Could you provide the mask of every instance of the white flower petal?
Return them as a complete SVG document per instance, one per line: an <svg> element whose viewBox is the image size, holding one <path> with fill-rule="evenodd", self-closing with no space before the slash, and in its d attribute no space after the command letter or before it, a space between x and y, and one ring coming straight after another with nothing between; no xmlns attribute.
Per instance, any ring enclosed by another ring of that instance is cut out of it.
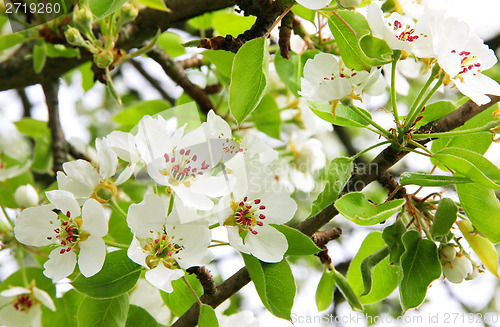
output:
<svg viewBox="0 0 500 327"><path fill-rule="evenodd" d="M323 8L328 5L331 1L332 0L297 0L297 3L309 9L314 10L320 9Z"/></svg>
<svg viewBox="0 0 500 327"><path fill-rule="evenodd" d="M123 160L130 163L134 163L139 161L139 154L136 147L135 143L135 139L132 134L120 131L114 131L107 135L105 140L108 146Z"/></svg>
<svg viewBox="0 0 500 327"><path fill-rule="evenodd" d="M264 223L267 224L273 223L274 224L283 224L287 222L292 219L297 209L297 205L290 195L284 192L267 192L262 194L259 198L261 199L261 205L265 206L265 210L259 210L258 212L265 215Z"/></svg>
<svg viewBox="0 0 500 327"><path fill-rule="evenodd" d="M7 305L0 310L0 325L4 326L13 327L23 327L40 325L41 311L40 305L36 305L31 308L28 312L19 311L15 309L13 305Z"/></svg>
<svg viewBox="0 0 500 327"><path fill-rule="evenodd" d="M107 144L101 139L96 139L96 147L98 155L99 167L99 174L102 180L106 179L114 175L116 171L116 168L118 164L118 160L117 156Z"/></svg>
<svg viewBox="0 0 500 327"><path fill-rule="evenodd" d="M80 216L81 212L80 207L73 194L67 191L61 190L46 191L46 195L49 201L58 209L62 211L62 213L68 216L68 218L76 218ZM69 216L67 215L69 211Z"/></svg>
<svg viewBox="0 0 500 327"><path fill-rule="evenodd" d="M209 210L213 208L214 204L210 198L205 195L192 192L187 188L183 184L178 186L172 186L172 188L177 195L182 201L184 205L188 207L192 207L196 208L200 210Z"/></svg>
<svg viewBox="0 0 500 327"><path fill-rule="evenodd" d="M200 193L212 197L218 197L226 195L230 193L230 191L235 183L234 177L230 175L225 175L223 174L218 176L211 176L203 178L198 179L191 185L190 190L195 193Z"/></svg>
<svg viewBox="0 0 500 327"><path fill-rule="evenodd" d="M167 268L162 264L160 264L155 268L146 272L145 275L146 280L152 285L170 294L173 290L171 282L180 278L185 275L182 269L176 269L172 270Z"/></svg>
<svg viewBox="0 0 500 327"><path fill-rule="evenodd" d="M138 128L138 132L135 138L137 149L142 159L147 163L149 163L155 159L162 158L165 153L170 153L173 147L170 136L167 131L167 123L160 115L156 120L149 116L144 116L139 123Z"/></svg>
<svg viewBox="0 0 500 327"><path fill-rule="evenodd" d="M228 234L228 240L231 246L240 252L250 254L251 251L248 245L243 244L243 240L239 234L239 227L235 226L226 226Z"/></svg>
<svg viewBox="0 0 500 327"><path fill-rule="evenodd" d="M119 185L127 181L131 176L134 173L136 165L137 164L133 163L128 165L127 165L125 169L122 171L118 177L115 182L116 185Z"/></svg>
<svg viewBox="0 0 500 327"><path fill-rule="evenodd" d="M254 235L249 232L245 238L245 243L251 251L252 255L265 262L278 262L282 260L284 254L288 248L288 244L285 236L273 227L265 225L257 229L258 234Z"/></svg>
<svg viewBox="0 0 500 327"><path fill-rule="evenodd" d="M32 292L28 289L23 287L21 287L15 286L17 287L12 287L5 290L0 293L0 296L5 297L12 297L17 296L23 294L29 294Z"/></svg>
<svg viewBox="0 0 500 327"><path fill-rule="evenodd" d="M82 218L83 222L81 226L81 230L87 231L89 233L96 236L101 237L105 236L108 232L108 225L104 210L100 203L93 199L88 199L85 203L82 209Z"/></svg>
<svg viewBox="0 0 500 327"><path fill-rule="evenodd" d="M74 251L66 252L62 254L60 252L61 248L57 246L49 255L49 260L45 262L44 267L44 275L50 278L54 281L58 281L70 275L74 270L76 263L76 255Z"/></svg>
<svg viewBox="0 0 500 327"><path fill-rule="evenodd" d="M140 242L136 239L135 234L127 251L127 253L128 257L133 261L147 268L146 261L147 255L140 244Z"/></svg>
<svg viewBox="0 0 500 327"><path fill-rule="evenodd" d="M65 190L71 192L78 198L89 197L100 182L100 176L89 162L80 159L78 160L63 163L63 169L66 174L67 179L62 178L59 182L59 177L62 173L58 173L58 183L59 189Z"/></svg>
<svg viewBox="0 0 500 327"><path fill-rule="evenodd" d="M33 290L34 297L38 299L42 304L48 308L53 311L57 311L54 303L50 295L46 292L36 287L33 287L32 292Z"/></svg>
<svg viewBox="0 0 500 327"><path fill-rule="evenodd" d="M79 242L80 248L80 252L78 258L78 263L80 271L85 277L89 277L94 275L100 271L103 265L105 258L106 254L106 250L104 241L100 237L91 235L88 239L82 242Z"/></svg>
<svg viewBox="0 0 500 327"><path fill-rule="evenodd" d="M52 205L45 205L41 206L28 208L22 211L16 221L14 229L15 236L18 241L25 244L35 246L45 246L54 243L57 235L54 231L59 225L57 214L51 210L55 207ZM51 239L46 238L51 236Z"/></svg>
<svg viewBox="0 0 500 327"><path fill-rule="evenodd" d="M140 238L147 238L152 236L151 232L161 231L166 219L166 210L162 199L157 194L147 194L144 198L144 200L138 204L131 204L128 210L127 219L128 225L135 235Z"/></svg>

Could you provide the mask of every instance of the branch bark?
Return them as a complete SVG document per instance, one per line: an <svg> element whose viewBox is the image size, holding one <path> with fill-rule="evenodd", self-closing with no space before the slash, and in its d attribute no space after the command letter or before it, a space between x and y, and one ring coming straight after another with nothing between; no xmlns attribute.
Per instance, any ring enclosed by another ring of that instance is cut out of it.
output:
<svg viewBox="0 0 500 327"><path fill-rule="evenodd" d="M357 173L353 174L340 196L349 192L362 190L366 186L379 178L383 181L387 178L389 178L387 170L403 158L409 152L399 150L391 145L380 153L370 164L377 165L378 168L375 173L369 169L365 169ZM449 131L461 126L470 119L500 101L500 97L496 96L490 96L491 100L488 104L481 106L476 105L473 101L469 101L462 106L446 116L434 122L422 127L418 132L440 132ZM217 287L217 292L213 295L205 295L201 298L202 302L207 304L215 308L226 299L235 293L249 282L250 278L245 266L236 273ZM339 213L332 203L322 211L315 216L303 222L295 228L307 235L311 236ZM180 327L195 326L198 320L199 312L199 304L194 304L186 313L175 322L172 326ZM420 141L421 144L426 144L430 139Z"/></svg>
<svg viewBox="0 0 500 327"><path fill-rule="evenodd" d="M168 12L159 11L148 8L140 11L138 17L132 22L124 26L121 32L117 47L126 51L135 47L139 48L147 40L153 37L157 32L159 27L163 32L174 24L200 15L204 13L229 7L235 4L235 0L192 0L188 1L182 0L166 0L165 3L172 11ZM81 49L81 59L71 58L48 58L41 75L34 72L32 59L26 60L27 55L32 53L36 40L23 44L19 50L6 61L0 64L0 91L9 89L22 88L27 86L41 83L44 78L49 78L56 79L72 69L92 59L92 55L88 51Z"/></svg>

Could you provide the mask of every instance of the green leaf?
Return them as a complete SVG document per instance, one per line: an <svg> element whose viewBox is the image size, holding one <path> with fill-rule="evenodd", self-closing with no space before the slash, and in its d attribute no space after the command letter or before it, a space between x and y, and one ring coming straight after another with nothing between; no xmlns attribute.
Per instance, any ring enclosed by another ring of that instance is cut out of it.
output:
<svg viewBox="0 0 500 327"><path fill-rule="evenodd" d="M109 221L109 227L107 236L111 241L127 245L131 243L133 236L133 234L128 226L127 221L119 214L114 210L111 213ZM118 205L127 213L127 207L123 206L123 202L119 200Z"/></svg>
<svg viewBox="0 0 500 327"><path fill-rule="evenodd" d="M82 89L86 92L92 88L95 84L95 82L93 79L94 75L91 69L92 64L90 61L86 63L79 66L78 70L79 70L82 77Z"/></svg>
<svg viewBox="0 0 500 327"><path fill-rule="evenodd" d="M364 288L364 290L361 296L367 295L371 292L372 286L372 269L376 266L389 255L389 248L386 246L378 251L368 256L362 261L361 266L361 270Z"/></svg>
<svg viewBox="0 0 500 327"><path fill-rule="evenodd" d="M439 240L439 239L448 235L453 224L456 220L458 211L458 208L454 201L448 198L443 198L439 203L435 215L433 224L431 228L431 233L432 237Z"/></svg>
<svg viewBox="0 0 500 327"><path fill-rule="evenodd" d="M389 259L391 265L399 265L401 255L405 252L404 246L402 241L402 237L406 231L405 227L401 220L397 220L393 225L387 227L383 230L382 237L388 246L390 250L390 254Z"/></svg>
<svg viewBox="0 0 500 327"><path fill-rule="evenodd" d="M351 158L343 157L339 157L334 159L329 163L326 178L326 183L324 188L313 203L310 216L314 216L336 201L340 193L349 179L353 168L353 162Z"/></svg>
<svg viewBox="0 0 500 327"><path fill-rule="evenodd" d="M36 287L45 291L55 300L56 294L56 289L51 279L47 278L43 273L43 269L36 267L25 267L25 272L28 283L34 282ZM0 292L10 288L18 286L21 287L26 287L23 272L24 271L18 270L5 279L0 285Z"/></svg>
<svg viewBox="0 0 500 327"><path fill-rule="evenodd" d="M216 314L214 310L211 306L204 304L200 307L200 311L198 325L200 327L218 327L219 325L218 320Z"/></svg>
<svg viewBox="0 0 500 327"><path fill-rule="evenodd" d="M449 101L441 100L443 101L438 101L428 105L426 105L424 110L421 114L421 119L415 124L415 128L419 128L431 122L433 122L441 118L455 110L457 106L453 102Z"/></svg>
<svg viewBox="0 0 500 327"><path fill-rule="evenodd" d="M229 89L229 106L231 113L239 124L255 109L261 100L268 82L268 68L269 56L267 42L266 38L258 38L245 43L239 50L235 56L232 69L231 78L231 83Z"/></svg>
<svg viewBox="0 0 500 327"><path fill-rule="evenodd" d="M367 200L366 195L360 192L353 192L346 194L335 202L335 206L342 215L348 219L359 225L366 226L371 226L383 222L399 211L405 202L405 199L400 199L394 200L380 204L374 204Z"/></svg>
<svg viewBox="0 0 500 327"><path fill-rule="evenodd" d="M257 129L276 139L280 139L281 122L280 111L278 106L273 96L269 93L264 95L261 101L252 113L251 116L252 119L255 123Z"/></svg>
<svg viewBox="0 0 500 327"><path fill-rule="evenodd" d="M197 301L191 291L185 283L183 279L178 279L173 281L172 282L173 292L168 293L161 291L161 296L165 304L172 312L175 316L180 317ZM198 296L201 297L203 293L203 289L199 281L195 275L187 274L185 277L193 288Z"/></svg>
<svg viewBox="0 0 500 327"><path fill-rule="evenodd" d="M285 235L288 243L288 248L285 254L288 255L306 255L315 254L321 251L309 237L296 229L290 227L285 225L278 225L272 224L272 226Z"/></svg>
<svg viewBox="0 0 500 327"><path fill-rule="evenodd" d="M363 311L363 306L359 299L345 277L341 273L334 269L331 272L331 273L337 286L345 298L354 310Z"/></svg>
<svg viewBox="0 0 500 327"><path fill-rule="evenodd" d="M403 237L403 242L406 250L401 259L401 264L403 272L403 277L400 286L400 295L403 311L405 312L409 309L419 306L424 300L426 295L427 289L431 283L433 281L441 276L441 265L439 261L437 248L434 242L430 240L421 238L419 232L411 230L405 233Z"/></svg>
<svg viewBox="0 0 500 327"><path fill-rule="evenodd" d="M24 41L25 39L24 35L20 33L13 33L1 36L0 37L0 52L12 47Z"/></svg>
<svg viewBox="0 0 500 327"><path fill-rule="evenodd" d="M480 154L476 152L464 149L454 147L450 147L441 150L433 155L433 158L450 168L466 176L476 182L492 188L500 190L500 169Z"/></svg>
<svg viewBox="0 0 500 327"><path fill-rule="evenodd" d="M7 168L0 170L0 190L0 205L9 208L19 208L14 198L14 194L18 187L22 185L30 184L34 185L34 180L32 175L29 169L32 161L28 161L25 165L19 165L16 161L16 165L9 165L7 161L3 159L3 161ZM6 158L4 155L2 159Z"/></svg>
<svg viewBox="0 0 500 327"><path fill-rule="evenodd" d="M159 325L153 316L147 311L143 308L135 305L130 305L129 308L125 327L154 327Z"/></svg>
<svg viewBox="0 0 500 327"><path fill-rule="evenodd" d="M380 232L372 232L366 236L357 253L350 264L347 276L348 281L356 295L360 297L361 303L368 304L377 302L389 296L397 287L400 279L400 268L397 266L391 266L387 256L374 266L371 272L373 283L368 294L362 296L365 286L363 278L362 265L366 258L387 247Z"/></svg>
<svg viewBox="0 0 500 327"><path fill-rule="evenodd" d="M45 66L47 54L46 49L46 44L44 41L40 40L35 44L33 51L33 66L36 73L38 74L42 71L44 66Z"/></svg>
<svg viewBox="0 0 500 327"><path fill-rule="evenodd" d="M433 141L431 148L432 152L436 152L447 147L456 147L473 151L483 155L492 143L491 135L488 131L483 133L471 134L466 134L458 136L437 139ZM453 131L457 131L476 128L486 125L487 123L491 122L493 111L498 109L498 104L495 104L469 120L462 126L453 130ZM430 160L434 163L434 159Z"/></svg>
<svg viewBox="0 0 500 327"><path fill-rule="evenodd" d="M99 19L109 15L113 13L118 10L121 6L127 2L127 0L89 0L89 5L90 9L95 16Z"/></svg>
<svg viewBox="0 0 500 327"><path fill-rule="evenodd" d="M72 289L67 292L60 298L53 299L56 307L56 311L55 312L44 306L42 306L42 326L52 326L77 327L77 317L78 309L84 297L84 296L73 289Z"/></svg>
<svg viewBox="0 0 500 327"><path fill-rule="evenodd" d="M36 138L41 137L45 135L50 135L50 131L46 121L37 120L32 118L24 118L14 123L14 124L19 132L26 135L36 139Z"/></svg>
<svg viewBox="0 0 500 327"><path fill-rule="evenodd" d="M498 254L493 244L489 240L482 236L477 233L469 220L462 220L458 222L459 228L467 241L474 251L482 261L484 265L495 277L500 278L498 271L498 265L499 261Z"/></svg>
<svg viewBox="0 0 500 327"><path fill-rule="evenodd" d="M154 115L170 108L172 108L170 104L164 100L152 100L148 101L144 101L137 104L129 107L121 111L112 118L114 122L121 124L121 130L128 131L138 124L141 119L146 115Z"/></svg>
<svg viewBox="0 0 500 327"><path fill-rule="evenodd" d="M405 185L433 186L446 186L452 184L460 184L469 183L473 182L469 178L457 176L435 175L420 173L414 173L406 172L400 175L400 184L404 186Z"/></svg>
<svg viewBox="0 0 500 327"><path fill-rule="evenodd" d="M287 87L296 97L299 97L298 91L300 90L300 86L301 84L300 79L303 75L303 68L307 60L314 58L315 55L320 52L317 50L308 50L301 54L298 54L292 51L290 53L290 58L286 59L282 57L279 51L276 54L274 58L274 63L276 71L281 80Z"/></svg>
<svg viewBox="0 0 500 327"><path fill-rule="evenodd" d="M224 36L228 35L237 36L243 33L251 28L254 24L256 20L256 16L244 16L233 13L223 12L214 12L212 16L212 26L218 34Z"/></svg>
<svg viewBox="0 0 500 327"><path fill-rule="evenodd" d="M75 57L79 58L80 57L80 53L79 48L77 48L67 47L61 44L56 44L46 43L46 55L53 58L58 57L71 58Z"/></svg>
<svg viewBox="0 0 500 327"><path fill-rule="evenodd" d="M107 299L99 299L87 297L83 300L78 311L78 327L124 327L126 324L129 305L129 298L128 294L123 294L119 296Z"/></svg>
<svg viewBox="0 0 500 327"><path fill-rule="evenodd" d="M156 43L158 45L170 56L174 58L187 52L183 45L183 41L181 37L176 33L166 31L162 33L159 37ZM165 3L162 0L161 3Z"/></svg>
<svg viewBox="0 0 500 327"><path fill-rule="evenodd" d="M165 4L164 0L137 0L141 3L145 5L150 8L162 11L168 12L169 10Z"/></svg>
<svg viewBox="0 0 500 327"><path fill-rule="evenodd" d="M333 114L333 109L332 105L319 102L308 101L308 105L315 114L322 119L335 125L343 126L356 127L365 127L369 125L369 122L359 115L354 111L348 107L338 103L335 109L335 117ZM361 108L358 108L366 115L371 118L371 114L367 111Z"/></svg>
<svg viewBox="0 0 500 327"><path fill-rule="evenodd" d="M126 249L107 253L104 264L100 272L88 278L81 275L72 283L76 290L89 296L97 298L109 298L118 296L131 290L135 285L141 273L142 267L128 258Z"/></svg>
<svg viewBox="0 0 500 327"><path fill-rule="evenodd" d="M211 62L216 67L215 71L216 75L223 85L228 86L231 80L231 72L234 59L235 55L233 52L222 50L205 50L202 55Z"/></svg>
<svg viewBox="0 0 500 327"><path fill-rule="evenodd" d="M244 260L250 276L265 307L274 315L283 319L290 320L291 309L293 305L296 289L295 282L290 267L285 259L277 263L266 263L262 262L250 255L242 254Z"/></svg>
<svg viewBox="0 0 500 327"><path fill-rule="evenodd" d="M332 273L325 269L319 282L316 292L316 304L319 311L324 311L332 304L335 286L335 281Z"/></svg>
<svg viewBox="0 0 500 327"><path fill-rule="evenodd" d="M456 185L457 192L461 202L461 206L469 219L477 230L478 230L493 243L500 243L500 203L493 190L477 183Z"/></svg>
<svg viewBox="0 0 500 327"><path fill-rule="evenodd" d="M366 18L361 14L357 12L349 10L337 10L336 12L343 20L333 14L329 17L328 24L338 46L340 54L346 67L359 71L364 70L369 71L372 66L379 66L391 62L392 51L385 41L374 37L370 35L370 29Z"/></svg>
<svg viewBox="0 0 500 327"><path fill-rule="evenodd" d="M311 22L311 23L315 24L316 11L315 13L315 11L304 7L298 4L295 4L292 9L292 12L296 15Z"/></svg>

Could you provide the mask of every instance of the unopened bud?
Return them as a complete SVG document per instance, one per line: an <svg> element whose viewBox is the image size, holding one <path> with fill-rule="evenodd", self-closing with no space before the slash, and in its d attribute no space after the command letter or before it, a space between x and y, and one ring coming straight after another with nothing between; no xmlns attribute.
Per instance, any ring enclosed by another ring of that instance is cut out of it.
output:
<svg viewBox="0 0 500 327"><path fill-rule="evenodd" d="M472 273L469 273L465 279L466 280L471 280L475 279L478 275L480 271L479 272L479 268L478 266L474 266Z"/></svg>
<svg viewBox="0 0 500 327"><path fill-rule="evenodd" d="M90 33L92 29L93 15L89 7L87 6L83 6L81 7L77 5L74 10L73 15L73 21L76 27L82 31Z"/></svg>
<svg viewBox="0 0 500 327"><path fill-rule="evenodd" d="M337 2L341 7L348 8L354 8L358 6L363 1L359 0L337 0Z"/></svg>
<svg viewBox="0 0 500 327"><path fill-rule="evenodd" d="M101 51L94 55L94 61L99 68L103 68L103 69L108 67L111 66L114 61L114 55L112 50L109 49Z"/></svg>
<svg viewBox="0 0 500 327"><path fill-rule="evenodd" d="M23 185L18 187L15 192L14 197L15 200L17 204L20 208L25 208L34 206L38 204L38 194L34 187L30 184L26 184L28 185Z"/></svg>
<svg viewBox="0 0 500 327"><path fill-rule="evenodd" d="M87 46L79 30L75 28L71 27L68 27L68 28L64 33L66 39L69 44L76 46Z"/></svg>
<svg viewBox="0 0 500 327"><path fill-rule="evenodd" d="M451 244L447 244L441 248L440 253L440 260L443 262L447 262L451 261L455 259L457 253L454 246Z"/></svg>
<svg viewBox="0 0 500 327"><path fill-rule="evenodd" d="M458 253L455 258L455 259L449 262L444 263L442 267L443 273L448 280L453 283L461 283L467 276L473 272L473 267L471 261L467 257L460 253Z"/></svg>
<svg viewBox="0 0 500 327"><path fill-rule="evenodd" d="M122 24L135 19L138 15L139 11L136 7L130 4L126 4L121 7L119 20L120 20L121 25Z"/></svg>

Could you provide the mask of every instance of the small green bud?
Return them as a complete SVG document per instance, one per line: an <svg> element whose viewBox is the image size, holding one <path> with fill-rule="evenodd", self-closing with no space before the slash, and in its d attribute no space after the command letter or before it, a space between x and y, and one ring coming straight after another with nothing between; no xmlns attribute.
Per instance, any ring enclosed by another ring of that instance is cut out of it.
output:
<svg viewBox="0 0 500 327"><path fill-rule="evenodd" d="M104 68L108 67L113 64L114 59L114 55L112 50L108 49L106 50L101 51L94 55L94 61L99 68Z"/></svg>
<svg viewBox="0 0 500 327"><path fill-rule="evenodd" d="M137 17L139 12L137 8L131 4L127 3L121 7L119 20L120 24L123 24L129 21L133 20Z"/></svg>
<svg viewBox="0 0 500 327"><path fill-rule="evenodd" d="M440 259L443 263L451 261L455 259L457 253L454 246L451 244L447 244L441 248L439 253L440 255Z"/></svg>
<svg viewBox="0 0 500 327"><path fill-rule="evenodd" d="M88 6L85 6L81 7L77 5L74 10L73 15L73 21L76 27L82 31L87 33L91 33L92 29L93 18L93 14Z"/></svg>
<svg viewBox="0 0 500 327"><path fill-rule="evenodd" d="M337 0L337 2L341 7L346 8L350 8L348 9L355 8L361 3L361 0Z"/></svg>
<svg viewBox="0 0 500 327"><path fill-rule="evenodd" d="M82 46L87 47L87 45L84 40L79 30L75 28L71 27L68 27L68 28L64 33L66 39L69 44L76 46Z"/></svg>

